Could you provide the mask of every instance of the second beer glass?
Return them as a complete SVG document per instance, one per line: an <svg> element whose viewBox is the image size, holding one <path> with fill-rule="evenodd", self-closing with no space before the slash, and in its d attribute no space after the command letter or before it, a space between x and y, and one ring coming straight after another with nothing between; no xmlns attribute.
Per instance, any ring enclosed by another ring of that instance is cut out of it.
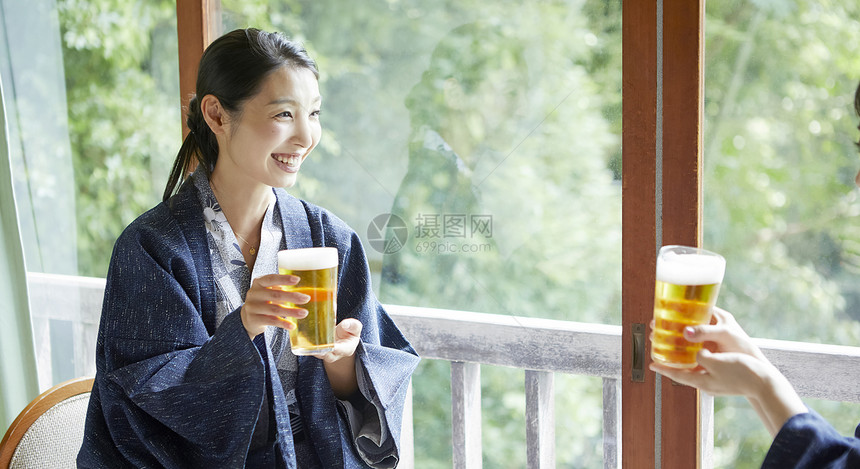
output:
<svg viewBox="0 0 860 469"><path fill-rule="evenodd" d="M308 315L303 319L283 318L297 327L290 331L291 349L295 355L306 355L325 354L334 348L336 317L336 295L338 260L337 248L327 247L310 248L285 250L278 253L279 273L283 275L294 275L300 277L300 281L297 285L281 287L287 291L296 291L311 297L308 303L302 305L286 304L287 307L299 307L308 310Z"/></svg>
<svg viewBox="0 0 860 469"><path fill-rule="evenodd" d="M702 343L689 342L683 336L684 327L709 323L725 271L725 259L718 254L694 247L680 246L662 246L657 257L654 315L654 326L651 354L652 360L670 366L680 368L692 368L697 366L696 357L697 353L702 347Z"/></svg>

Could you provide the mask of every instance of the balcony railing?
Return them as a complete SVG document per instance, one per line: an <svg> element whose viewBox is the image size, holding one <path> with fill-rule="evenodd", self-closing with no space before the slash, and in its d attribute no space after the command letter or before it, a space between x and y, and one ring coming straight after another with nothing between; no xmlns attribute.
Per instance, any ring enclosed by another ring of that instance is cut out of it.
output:
<svg viewBox="0 0 860 469"><path fill-rule="evenodd" d="M619 468L620 429L621 326L616 326L411 307L388 305L386 309L423 358L451 361L453 461L455 468L477 468L481 466L480 364L511 367L525 370L527 462L529 468L554 468L555 461L554 372L603 377L603 443L604 468Z"/></svg>
<svg viewBox="0 0 860 469"><path fill-rule="evenodd" d="M620 429L621 327L615 326L390 305L386 309L424 359L451 361L453 459L455 468L481 468L480 365L485 364L523 369L525 374L527 459L529 468L555 468L554 372L601 377L603 384L604 468L620 468L621 433ZM100 279L42 274L29 274L30 295L41 387L46 388L59 378L51 357L74 356L73 376L93 375L95 342L105 281ZM788 378L802 396L837 401L860 402L860 348L758 339L757 343L768 357ZM701 419L706 436L702 443L702 467L710 467L713 441L712 400L705 396ZM411 408L407 408L404 424L404 453L401 467L413 467ZM71 340L51 341L60 334L58 328L71 336ZM59 343L65 350L52 350Z"/></svg>

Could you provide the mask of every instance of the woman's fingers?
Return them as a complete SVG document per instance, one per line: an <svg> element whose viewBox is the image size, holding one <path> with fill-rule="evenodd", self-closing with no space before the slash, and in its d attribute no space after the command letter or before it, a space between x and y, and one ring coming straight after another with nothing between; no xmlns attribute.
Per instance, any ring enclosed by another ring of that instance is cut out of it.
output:
<svg viewBox="0 0 860 469"><path fill-rule="evenodd" d="M363 327L362 324L359 320L352 318L347 318L340 322L337 326L335 331L336 335L336 340L348 340L354 338L359 338Z"/></svg>
<svg viewBox="0 0 860 469"><path fill-rule="evenodd" d="M266 288L282 286L290 286L298 284L301 280L299 276L289 275L272 274L259 277L254 280L254 284Z"/></svg>
<svg viewBox="0 0 860 469"><path fill-rule="evenodd" d="M295 291L285 291L282 287L294 285L299 282L300 278L292 275L271 274L260 277L254 280L247 294L241 313L243 324L252 338L264 331L266 326L274 326L292 330L295 326L287 318L304 318L309 312L300 306L310 301L311 296Z"/></svg>
<svg viewBox="0 0 860 469"><path fill-rule="evenodd" d="M724 323L730 320L734 320L733 315L729 312L719 307L715 306L712 310L714 320L718 323Z"/></svg>
<svg viewBox="0 0 860 469"><path fill-rule="evenodd" d="M324 355L318 357L329 363L334 362L344 357L348 357L354 355L360 339L361 332L363 327L361 322L353 318L347 318L342 321L336 326L335 333L335 341L333 350Z"/></svg>
<svg viewBox="0 0 860 469"><path fill-rule="evenodd" d="M688 369L677 369L653 362L649 368L679 383L697 388L714 395L740 395L749 397L753 392L758 372L765 364L750 355L742 353L713 353L704 348L697 355L698 368L692 370Z"/></svg>
<svg viewBox="0 0 860 469"><path fill-rule="evenodd" d="M708 341L719 342L727 337L728 330L722 325L718 324L716 325L706 325L688 326L683 329L684 336L688 341L695 342L701 342Z"/></svg>
<svg viewBox="0 0 860 469"><path fill-rule="evenodd" d="M667 366L653 361L649 366L651 370L669 378L678 383L698 388L702 388L707 381L708 377L704 371L700 370L696 371L692 371L688 369L680 369Z"/></svg>
<svg viewBox="0 0 860 469"><path fill-rule="evenodd" d="M308 315L308 311L306 309L293 307L288 307L275 303L264 305L260 308L259 314L265 314L281 318L293 318L300 319L304 318Z"/></svg>
<svg viewBox="0 0 860 469"><path fill-rule="evenodd" d="M715 307L713 311L713 316L712 323L703 325L689 326L684 329L684 337L691 342L703 342L708 341L717 343L722 351L730 351L739 346L745 346L748 341L748 337L736 322L731 314L724 310Z"/></svg>
<svg viewBox="0 0 860 469"><path fill-rule="evenodd" d="M266 291L259 294L266 296L269 303L278 304L290 303L295 304L304 304L310 301L311 297L309 295L295 291L286 291L274 289L269 289Z"/></svg>

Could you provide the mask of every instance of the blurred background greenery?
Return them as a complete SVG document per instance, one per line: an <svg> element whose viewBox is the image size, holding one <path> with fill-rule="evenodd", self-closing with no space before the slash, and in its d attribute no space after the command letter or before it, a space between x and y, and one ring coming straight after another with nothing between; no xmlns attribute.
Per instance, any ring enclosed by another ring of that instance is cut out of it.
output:
<svg viewBox="0 0 860 469"><path fill-rule="evenodd" d="M705 58L704 181L704 244L726 256L728 266L719 304L734 313L751 336L821 343L860 346L860 303L858 275L860 234L858 193L853 180L860 166L856 147L858 119L853 110L853 95L860 79L860 4L853 1L760 0L740 1L707 2ZM771 440L744 400L729 397L715 400L716 461L719 467L758 468ZM824 415L842 434L852 435L860 417L860 405L808 400L807 404Z"/></svg>
<svg viewBox="0 0 860 469"><path fill-rule="evenodd" d="M621 271L621 2L600 0L440 0L431 3L417 0L222 0L222 30L250 26L281 31L305 44L320 66L324 137L292 192L343 217L363 237L382 302L620 325ZM854 0L707 1L705 30L704 211L705 246L726 255L728 266L720 304L734 313L752 336L847 345L860 345L860 226L855 222L860 206L852 179L858 167L853 92L860 77L860 8ZM158 201L180 141L175 3L165 0L56 0L74 172L78 275L104 277L114 241L124 226ZM602 468L601 379L556 375L557 467ZM523 372L485 365L482 369L484 461L486 468L525 467ZM416 468L451 467L450 364L424 360L414 378ZM771 440L746 403L736 399L716 399L716 467L758 467ZM490 215L493 232L416 237L416 225L430 215ZM401 250L387 255L369 247L367 228L372 219L387 212L402 216L411 234ZM847 435L860 416L857 405L808 401ZM430 241L466 252L429 251Z"/></svg>

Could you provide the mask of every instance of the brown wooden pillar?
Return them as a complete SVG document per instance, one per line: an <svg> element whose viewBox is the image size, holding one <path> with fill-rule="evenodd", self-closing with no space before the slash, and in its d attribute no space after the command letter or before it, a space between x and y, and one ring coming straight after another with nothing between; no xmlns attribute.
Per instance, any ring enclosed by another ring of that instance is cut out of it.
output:
<svg viewBox="0 0 860 469"><path fill-rule="evenodd" d="M702 202L702 140L701 133L703 98L703 48L704 0L663 0L663 80L662 211L662 244L702 245ZM661 461L663 468L697 468L699 443L698 408L699 394L696 389L678 385L664 377L662 383L661 419L662 437Z"/></svg>
<svg viewBox="0 0 860 469"><path fill-rule="evenodd" d="M200 58L207 45L220 35L220 0L177 0L177 21L178 43L179 73L182 115L183 138L187 135L188 129L186 125L186 110L190 97L195 93L197 71Z"/></svg>
<svg viewBox="0 0 860 469"><path fill-rule="evenodd" d="M647 328L653 314L656 249L656 147L657 93L657 13L656 2L635 0L623 2L622 27L622 107L622 141L623 161L622 184L623 207L622 276L623 287L622 316L622 467L627 468L653 468L655 464L655 374L647 369L649 350ZM640 340L642 354L634 355L634 328ZM643 371L639 373L633 373L634 357Z"/></svg>

